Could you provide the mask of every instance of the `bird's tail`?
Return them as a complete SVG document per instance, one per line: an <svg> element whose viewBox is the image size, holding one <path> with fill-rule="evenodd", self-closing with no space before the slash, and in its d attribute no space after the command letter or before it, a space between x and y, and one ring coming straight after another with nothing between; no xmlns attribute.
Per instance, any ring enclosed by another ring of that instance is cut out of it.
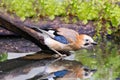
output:
<svg viewBox="0 0 120 80"><path fill-rule="evenodd" d="M40 27L34 26L31 28L40 33L42 33L42 34L44 38L48 38L49 37L54 38L55 35L54 34L47 31L39 28Z"/></svg>

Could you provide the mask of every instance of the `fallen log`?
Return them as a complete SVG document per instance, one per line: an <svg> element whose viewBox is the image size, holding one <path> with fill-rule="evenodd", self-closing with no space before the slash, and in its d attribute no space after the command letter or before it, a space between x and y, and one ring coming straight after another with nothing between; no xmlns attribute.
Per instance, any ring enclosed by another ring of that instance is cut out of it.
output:
<svg viewBox="0 0 120 80"><path fill-rule="evenodd" d="M17 19L15 19L11 17L10 16L9 14L5 13L5 14L2 12L0 12L0 26L4 28L17 34L20 35L26 39L30 40L31 41L37 45L43 50L50 50L43 42L43 37L37 34L37 32L28 27L25 26L21 20L20 22L20 19L15 18Z"/></svg>

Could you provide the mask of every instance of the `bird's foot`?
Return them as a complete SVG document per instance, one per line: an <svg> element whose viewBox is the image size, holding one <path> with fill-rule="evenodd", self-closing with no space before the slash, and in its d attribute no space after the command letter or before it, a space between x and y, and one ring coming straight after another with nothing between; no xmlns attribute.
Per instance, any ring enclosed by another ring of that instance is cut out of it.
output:
<svg viewBox="0 0 120 80"><path fill-rule="evenodd" d="M56 58L63 59L68 55L64 54L55 54L54 57Z"/></svg>
<svg viewBox="0 0 120 80"><path fill-rule="evenodd" d="M51 49L56 53L58 53L53 56L56 58L61 58L62 59L67 56L66 54L62 54L56 50L55 49Z"/></svg>

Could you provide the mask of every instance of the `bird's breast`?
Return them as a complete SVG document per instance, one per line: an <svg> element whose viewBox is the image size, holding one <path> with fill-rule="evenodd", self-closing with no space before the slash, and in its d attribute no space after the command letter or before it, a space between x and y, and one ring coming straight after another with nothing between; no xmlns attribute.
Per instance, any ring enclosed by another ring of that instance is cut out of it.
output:
<svg viewBox="0 0 120 80"><path fill-rule="evenodd" d="M45 39L44 42L47 46L56 50L61 51L71 51L72 50L70 46L68 44L64 44L60 42L48 37L48 38Z"/></svg>

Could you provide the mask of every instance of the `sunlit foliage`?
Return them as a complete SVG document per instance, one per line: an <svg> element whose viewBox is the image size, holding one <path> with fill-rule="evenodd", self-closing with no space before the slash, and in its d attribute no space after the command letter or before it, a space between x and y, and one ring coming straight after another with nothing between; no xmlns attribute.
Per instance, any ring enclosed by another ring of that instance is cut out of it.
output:
<svg viewBox="0 0 120 80"><path fill-rule="evenodd" d="M58 16L62 18L61 20L63 20L68 23L69 23L69 18L70 20L72 16L72 18L73 20L71 21L76 22L80 20L85 24L87 24L89 20L90 20L94 21L94 25L96 26L97 35L99 35L99 33L106 33L110 34L118 30L120 23L120 4L119 6L120 0L1 0L0 2L0 6L5 8L7 12L13 13L20 17L21 17L22 20L24 20L29 17L30 18L35 18L39 19L43 18L47 18L51 20L53 20Z"/></svg>
<svg viewBox="0 0 120 80"><path fill-rule="evenodd" d="M7 58L8 56L6 52L2 53L0 53L0 62L2 62L6 60L7 60Z"/></svg>

